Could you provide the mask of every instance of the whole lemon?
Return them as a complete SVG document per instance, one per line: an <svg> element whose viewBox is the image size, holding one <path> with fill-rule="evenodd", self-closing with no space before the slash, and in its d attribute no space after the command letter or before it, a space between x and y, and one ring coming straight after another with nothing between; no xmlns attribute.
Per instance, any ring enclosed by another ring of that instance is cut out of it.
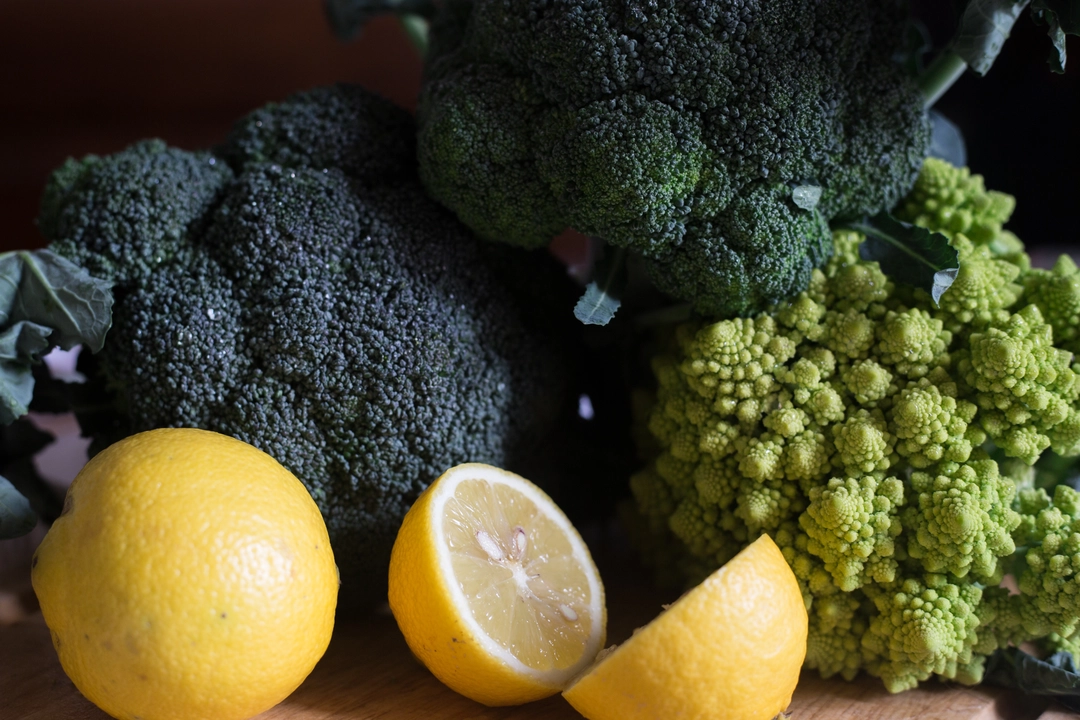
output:
<svg viewBox="0 0 1080 720"><path fill-rule="evenodd" d="M107 448L88 463L69 488L63 513L42 541L33 561L32 581L63 668L83 695L116 718L148 720L238 720L256 715L283 700L304 680L326 649L332 632L339 580L324 521L305 487L288 471L263 451L224 435L193 429L161 429L134 435Z"/></svg>

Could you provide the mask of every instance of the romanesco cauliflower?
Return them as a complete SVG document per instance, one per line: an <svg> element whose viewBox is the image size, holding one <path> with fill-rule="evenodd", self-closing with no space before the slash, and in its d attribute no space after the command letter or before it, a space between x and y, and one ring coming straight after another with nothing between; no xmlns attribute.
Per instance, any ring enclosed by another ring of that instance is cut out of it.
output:
<svg viewBox="0 0 1080 720"><path fill-rule="evenodd" d="M836 252L800 295L756 317L683 323L653 365L658 386L648 426L655 458L632 482L640 533L651 532L652 558L694 580L718 566L763 532L773 536L796 575L811 615L806 665L826 675L854 676L861 668L881 678L890 691L905 690L934 675L968 683L979 682L986 655L1004 645L1047 636L1067 644L1080 634L1080 494L1062 486L1048 495L1027 468L1049 449L1061 455L1080 455L1080 379L1071 354L1080 342L1080 270L1064 259L1051 271L1033 270L1019 240L1002 227L1014 207L1012 197L985 190L981 177L931 158L912 191L894 211L905 220L945 234L960 253L961 271L936 305L926 292L892 283L875 263L859 259L857 232L837 231L833 237ZM997 586L1005 572L1018 573L1021 593L1011 595Z"/></svg>

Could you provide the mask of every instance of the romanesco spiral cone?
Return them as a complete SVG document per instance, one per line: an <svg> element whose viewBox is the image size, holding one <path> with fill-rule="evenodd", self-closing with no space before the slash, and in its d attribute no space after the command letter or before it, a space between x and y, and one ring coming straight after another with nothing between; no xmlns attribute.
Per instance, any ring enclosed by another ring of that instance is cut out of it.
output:
<svg viewBox="0 0 1080 720"><path fill-rule="evenodd" d="M878 411L871 412L865 409L857 409L844 422L834 426L833 430L838 462L850 473L864 473L883 472L893 465L896 459L894 451L895 438L888 430L888 425L883 415Z"/></svg>
<svg viewBox="0 0 1080 720"><path fill-rule="evenodd" d="M934 472L917 471L911 474L910 485L913 492L908 507L903 514L904 527L908 529L908 554L913 558L921 560L926 571L935 573L948 572L962 578L970 572L984 579L994 579L998 574L998 558L1011 555L1016 549L1011 533L1020 525L1020 517L1011 507L1016 488L1009 479L1000 476L996 462L988 459L959 463L941 463Z"/></svg>
<svg viewBox="0 0 1080 720"><path fill-rule="evenodd" d="M972 333L968 349L959 351L958 369L965 382L976 390L975 399L981 410L980 417L983 428L1008 456L1021 458L1032 464L1053 442L1047 433L1069 418L1078 392L1077 374L1070 367L1072 353L1053 347L1053 332L1035 305L1027 305L1000 327L989 327L983 332ZM1067 433L1057 437L1057 445L1069 449L1077 440Z"/></svg>
<svg viewBox="0 0 1080 720"><path fill-rule="evenodd" d="M980 329L1003 322L1008 316L1007 308L1012 307L1022 295L1023 287L1016 281L1021 273L1020 267L1013 262L996 256L992 253L990 246L974 246L963 234L952 237L952 243L959 253L960 267L949 291L942 296L936 315L941 318L946 329L957 334L965 334L973 328Z"/></svg>
<svg viewBox="0 0 1080 720"><path fill-rule="evenodd" d="M900 375L915 379L923 377L934 368L940 366L947 358L947 349L952 339L952 333L943 328L943 322L917 307L899 312L889 311L876 327L877 344L875 348L877 359Z"/></svg>
<svg viewBox="0 0 1080 720"><path fill-rule="evenodd" d="M898 439L897 452L916 468L926 468L940 461L963 462L969 458L973 448L985 441L985 434L976 428L968 429L977 411L977 406L967 400L955 400L955 383L941 383L945 389L924 377L912 382L899 392L889 413L890 425Z"/></svg>
<svg viewBox="0 0 1080 720"><path fill-rule="evenodd" d="M841 375L844 386L858 404L864 407L875 408L879 406L883 400L889 399L896 394L897 387L894 381L894 375L884 366L875 360L865 359L852 364L845 368Z"/></svg>
<svg viewBox="0 0 1080 720"><path fill-rule="evenodd" d="M956 167L939 158L927 158L914 187L894 210L894 214L900 219L931 230L953 234L963 234L978 244L989 244L998 239L1003 231L1002 226L1010 217L1015 207L1015 199L1008 194L986 190L982 176L971 173L968 168Z"/></svg>
<svg viewBox="0 0 1080 720"><path fill-rule="evenodd" d="M935 676L967 683L980 679L986 655L1005 645L1050 636L1071 637L1080 623L1080 529L1080 496L1068 488L1045 492L1046 479L1030 466L1048 449L1062 456L1080 455L1080 385L1069 348L1075 267L1063 260L1055 271L1033 271L1019 241L1002 227L1014 207L1011 197L987 191L977 176L937 160L928 161L917 185L895 211L904 219L947 234L961 256L961 271L937 306L925 292L888 280L876 263L859 259L859 233L835 231L833 258L816 270L803 293L755 317L715 322L700 317L677 328L677 344L652 363L658 387L648 426L656 446L650 468L630 483L643 524L683 549L682 561L664 559L667 566L693 568L693 581L764 532L773 536L795 574L811 617L807 667L846 678L866 669L895 693ZM1005 571L1020 567L1020 596L995 588Z"/></svg>
<svg viewBox="0 0 1080 720"><path fill-rule="evenodd" d="M809 493L809 505L799 519L800 525L809 537L808 550L825 561L825 566L840 589L849 592L860 587L870 578L885 583L894 581L897 569L895 541L902 531L898 510L904 501L903 483L893 476L880 482L870 474L858 478L831 478L826 485L813 488Z"/></svg>
<svg viewBox="0 0 1080 720"><path fill-rule="evenodd" d="M914 687L934 674L950 679L978 681L981 677L981 669L971 651L977 640L978 619L975 611L981 599L982 591L979 586L967 583L953 584L944 575L928 573L921 579L909 578L900 583L898 588L875 590L871 596L878 612L870 621L869 629L862 639L863 646L873 657L868 670L882 679L890 692L897 692Z"/></svg>
<svg viewBox="0 0 1080 720"><path fill-rule="evenodd" d="M1067 255L1061 255L1052 270L1032 269L1024 278L1025 300L1035 304L1041 311L1047 323L1052 326L1056 346L1080 355L1080 272L1074 260Z"/></svg>
<svg viewBox="0 0 1080 720"><path fill-rule="evenodd" d="M1029 598L1051 625L1051 630L1061 636L1071 636L1080 622L1080 493L1065 484L1055 488L1052 500L1038 512L1028 530L1029 548L1024 556L1025 569L1020 575L1018 583L1021 594Z"/></svg>
<svg viewBox="0 0 1080 720"><path fill-rule="evenodd" d="M868 628L867 614L857 593L842 593L816 599L811 609L807 641L805 667L818 670L824 679L838 674L846 680L853 680L863 664L863 652L860 641Z"/></svg>

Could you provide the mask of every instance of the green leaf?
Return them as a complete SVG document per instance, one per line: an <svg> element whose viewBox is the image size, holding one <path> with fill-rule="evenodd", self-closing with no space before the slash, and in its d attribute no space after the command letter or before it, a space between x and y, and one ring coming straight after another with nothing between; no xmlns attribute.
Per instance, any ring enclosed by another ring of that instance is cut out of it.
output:
<svg viewBox="0 0 1080 720"><path fill-rule="evenodd" d="M958 29L953 42L953 51L963 59L969 68L982 75L986 75L1010 34L1014 23L1028 3L1028 0L971 0L967 5L960 20Z"/></svg>
<svg viewBox="0 0 1080 720"><path fill-rule="evenodd" d="M1018 689L1027 694L1052 697L1074 712L1080 711L1080 677L1071 654L1059 651L1042 661L1013 646L997 650L989 659L984 676L984 682L1005 687Z"/></svg>
<svg viewBox="0 0 1080 720"><path fill-rule="evenodd" d="M111 309L113 301L110 282L92 277L85 269L47 250L39 250L34 252L20 251L14 253L22 264L18 289L9 310L9 321L27 320L52 328L54 332L49 341L67 350L81 343L95 353L103 346L106 334L111 325ZM0 274L6 280L9 276L6 267L1 267Z"/></svg>
<svg viewBox="0 0 1080 720"><path fill-rule="evenodd" d="M0 332L0 424L7 425L28 412L29 406L33 397L34 379L31 365L29 360L37 357L49 347L49 337L51 330L46 327L26 321L21 321Z"/></svg>
<svg viewBox="0 0 1080 720"><path fill-rule="evenodd" d="M1064 73L1066 61L1066 35L1080 35L1080 1L1074 0L1033 0L1031 6L1032 18L1049 26L1047 31L1053 45L1053 50L1050 54L1048 61L1053 71L1059 73Z"/></svg>
<svg viewBox="0 0 1080 720"><path fill-rule="evenodd" d="M29 501L4 477L0 476L0 539L8 539L28 534L35 526L38 518L31 508Z"/></svg>
<svg viewBox="0 0 1080 720"><path fill-rule="evenodd" d="M8 424L27 412L33 394L34 382L32 368L53 345L68 349L81 344L93 352L100 351L111 323L112 296L110 283L92 277L86 270L47 250L0 253L0 423Z"/></svg>
<svg viewBox="0 0 1080 720"><path fill-rule="evenodd" d="M860 222L848 223L847 226L864 234L867 239L859 246L860 256L865 261L877 261L885 274L896 281L920 288L929 293L936 304L955 279L959 268L958 254L945 235L900 221L884 212Z"/></svg>
<svg viewBox="0 0 1080 720"><path fill-rule="evenodd" d="M578 301L574 309L574 315L582 324L604 326L610 322L621 305L621 294L626 285L627 275L624 250L620 247L612 256L610 260L599 263L594 274L594 280L587 285L585 292Z"/></svg>
<svg viewBox="0 0 1080 720"><path fill-rule="evenodd" d="M436 10L436 4L431 0L324 0L324 11L332 30L340 40L349 41L356 37L367 23L379 15L393 13L400 18L406 32L421 51L426 47L426 29L427 19L433 16ZM421 46L417 32L422 32L422 40L424 47Z"/></svg>

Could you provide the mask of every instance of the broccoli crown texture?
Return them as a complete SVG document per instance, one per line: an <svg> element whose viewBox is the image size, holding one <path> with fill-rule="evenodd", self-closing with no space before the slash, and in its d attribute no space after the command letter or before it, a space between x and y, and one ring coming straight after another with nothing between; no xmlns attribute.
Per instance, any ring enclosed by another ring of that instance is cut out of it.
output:
<svg viewBox="0 0 1080 720"><path fill-rule="evenodd" d="M1012 199L983 189L981 178L937 160L927 160L923 177L899 207L910 220L948 234L962 257L958 280L936 305L925 292L890 282L876 263L859 260L857 233L835 232L836 253L799 296L755 317L680 324L652 362L658 388L646 424L654 460L630 481L637 508L625 510L648 561L691 582L701 578L762 533L773 535L800 583L810 615L807 667L851 679L861 668L881 678L890 692L905 690L934 675L967 683L979 682L987 654L1004 645L1040 638L1063 646L1080 640L1080 494L1065 484L1043 490L1048 480L1032 466L1048 449L1060 456L1080 456L1080 366L1057 341L1057 321L1067 343L1074 337L1062 313L1080 273L1067 259L1050 271L1033 270L1018 240L1001 227L1012 208ZM1021 594L1011 596L997 588L1006 571L1017 575ZM1053 285L1025 292L1031 275L1050 278Z"/></svg>
<svg viewBox="0 0 1080 720"><path fill-rule="evenodd" d="M905 15L894 0L758 0L622 2L611 0L450 0L435 19L418 114L420 173L429 191L483 237L529 247L540 246L567 226L643 255L657 286L710 315L747 314L800 291L831 252L828 219L872 213L894 205L911 187L929 145L929 123L919 91L893 60L904 38ZM793 187L820 187L821 200L810 210L792 201Z"/></svg>
<svg viewBox="0 0 1080 720"><path fill-rule="evenodd" d="M212 152L188 152L145 141L109 157L70 161L55 174L46 192L41 223L55 250L116 283L114 325L100 359L102 373L130 417L128 432L171 425L212 429L247 441L271 454L304 481L325 516L342 578L343 607L377 602L384 591L390 549L402 516L421 490L443 471L459 462L478 461L513 467L552 424L564 381L556 349L531 330L513 297L488 265L484 246L425 194L414 174L413 124L406 113L356 87L334 86L315 90L258 110L239 122L225 144Z"/></svg>

